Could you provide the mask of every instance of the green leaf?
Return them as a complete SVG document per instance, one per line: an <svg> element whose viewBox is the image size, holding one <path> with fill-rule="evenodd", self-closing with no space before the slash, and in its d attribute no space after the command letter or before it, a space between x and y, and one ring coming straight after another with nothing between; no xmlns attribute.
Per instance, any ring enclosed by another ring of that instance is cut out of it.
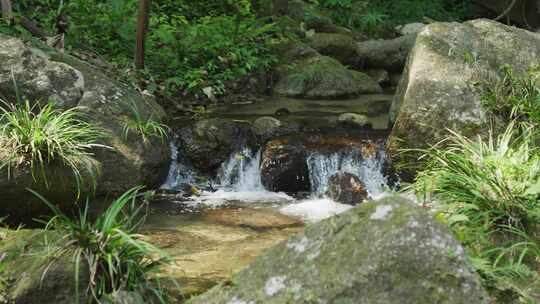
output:
<svg viewBox="0 0 540 304"><path fill-rule="evenodd" d="M540 178L536 183L531 185L526 189L524 194L527 195L539 195L540 193Z"/></svg>
<svg viewBox="0 0 540 304"><path fill-rule="evenodd" d="M450 216L448 220L448 223L451 225L462 222L467 222L469 221L469 217L463 214L457 214Z"/></svg>

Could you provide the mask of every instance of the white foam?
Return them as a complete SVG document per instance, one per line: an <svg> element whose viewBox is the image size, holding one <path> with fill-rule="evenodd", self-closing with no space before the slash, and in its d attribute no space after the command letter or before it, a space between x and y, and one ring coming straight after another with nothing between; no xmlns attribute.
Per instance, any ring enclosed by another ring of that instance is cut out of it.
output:
<svg viewBox="0 0 540 304"><path fill-rule="evenodd" d="M295 204L291 204L283 207L280 210L283 214L295 217L298 217L305 221L310 222L316 222L330 217L344 212L352 208L352 206L343 204L337 203L330 199L326 198L322 198L320 199L313 199L301 201Z"/></svg>
<svg viewBox="0 0 540 304"><path fill-rule="evenodd" d="M201 204L210 207L219 207L231 202L261 203L280 204L290 203L294 201L294 199L286 194L266 191L235 191L219 190L215 192L203 192L200 196L192 197L191 198L193 204Z"/></svg>

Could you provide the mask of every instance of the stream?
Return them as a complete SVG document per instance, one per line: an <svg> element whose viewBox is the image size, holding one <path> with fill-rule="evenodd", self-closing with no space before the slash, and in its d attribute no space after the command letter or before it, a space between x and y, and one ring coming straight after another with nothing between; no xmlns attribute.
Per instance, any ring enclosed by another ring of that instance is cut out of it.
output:
<svg viewBox="0 0 540 304"><path fill-rule="evenodd" d="M351 150L328 154L314 152L306 159L312 191L300 197L288 194L266 191L262 184L260 168L261 152L246 148L232 154L227 162L222 164L217 177L210 180L198 173L185 159L175 146L171 145L173 157L167 180L162 187L162 191L174 194L152 205L145 229L146 233L154 243L165 249L174 259L173 266L165 272L177 279L185 296L201 293L221 281L226 280L234 273L246 266L266 249L301 231L306 224L319 221L352 208L352 206L335 202L325 196L330 176L340 171L348 172L357 175L365 184L370 198L378 198L385 195L388 183L382 172L385 155L380 151L370 158L362 159L358 151ZM186 185L196 185L201 188L213 188L190 196L174 196L175 191L186 189Z"/></svg>

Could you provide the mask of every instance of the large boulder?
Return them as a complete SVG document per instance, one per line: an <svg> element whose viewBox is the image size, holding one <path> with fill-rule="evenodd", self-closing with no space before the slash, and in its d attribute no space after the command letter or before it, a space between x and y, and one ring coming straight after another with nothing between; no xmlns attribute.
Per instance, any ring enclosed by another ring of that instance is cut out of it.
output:
<svg viewBox="0 0 540 304"><path fill-rule="evenodd" d="M311 37L309 42L310 46L323 55L331 57L341 62L342 64L347 65L358 66L360 63L360 58L357 53L357 46L355 40L348 35L332 33L317 33Z"/></svg>
<svg viewBox="0 0 540 304"><path fill-rule="evenodd" d="M417 161L417 157L409 153L407 158L398 152L402 149L425 148L442 140L448 135L447 128L457 131L468 137L487 134L492 118L483 106L482 99L486 90L496 84L500 76L498 72L503 65L508 65L517 73L521 73L540 64L540 35L493 21L482 19L461 23L436 23L428 25L419 35L409 58L405 72L392 106L392 118L395 122L389 141L388 150L392 158L400 166ZM493 125L497 128L497 119Z"/></svg>
<svg viewBox="0 0 540 304"><path fill-rule="evenodd" d="M350 205L356 205L362 202L368 198L368 193L365 184L356 176L350 173L344 172L339 172L330 177L328 184L328 188L327 193L328 197L332 199L337 202Z"/></svg>
<svg viewBox="0 0 540 304"><path fill-rule="evenodd" d="M407 200L397 197L389 197L377 202L365 203L343 214L307 227L304 233L293 237L267 251L244 270L235 275L231 281L217 286L206 293L189 301L190 304L263 303L267 304L298 303L415 304L420 303L463 304L470 303L487 304L491 301L481 285L479 276L471 266L462 247L443 224L436 222L428 212Z"/></svg>
<svg viewBox="0 0 540 304"><path fill-rule="evenodd" d="M283 96L313 99L332 99L348 97L362 94L375 93L382 93L382 88L375 81L365 74L357 71L349 70L338 61L330 57L324 56L315 56L309 58L300 60L293 64L279 68L278 75L279 79L274 88L274 92Z"/></svg>
<svg viewBox="0 0 540 304"><path fill-rule="evenodd" d="M16 100L18 94L22 102L28 100L32 102L39 101L46 102L52 99L58 107L67 108L77 106L83 95L85 82L83 76L79 71L64 63L49 60L41 51L28 47L19 39L0 34L0 43L2 47L0 50L0 71L0 98L7 100Z"/></svg>
<svg viewBox="0 0 540 304"><path fill-rule="evenodd" d="M243 148L253 140L250 128L250 124L226 119L214 118L197 121L193 124L183 128L179 132L179 137L177 143L179 147L196 168L200 169L208 173L214 173L224 161L228 159L232 153Z"/></svg>
<svg viewBox="0 0 540 304"><path fill-rule="evenodd" d="M32 102L51 100L57 108L64 109L80 106L84 113L87 121L103 129L106 135L100 143L110 148L94 148L95 167L100 169L96 178L97 189L84 188L89 194L104 195L117 195L137 185L158 186L166 176L170 158L170 150L166 141L153 136L145 138L132 129L125 137L125 126L138 119L144 121L148 119L161 120L165 118L165 112L153 99L144 97L133 89L114 80L92 66L67 55L59 53L40 44L29 45L16 38L0 35L0 62L0 97L11 103L17 102L12 78L13 74L19 95ZM10 179L5 168L0 174L0 215L23 216L35 216L47 208L27 192L25 188L38 189L46 198L59 204L70 204L85 197L77 195L77 184L71 173L63 165L54 160L46 166L45 170L51 183L46 187L30 175L30 171L23 167L11 173Z"/></svg>

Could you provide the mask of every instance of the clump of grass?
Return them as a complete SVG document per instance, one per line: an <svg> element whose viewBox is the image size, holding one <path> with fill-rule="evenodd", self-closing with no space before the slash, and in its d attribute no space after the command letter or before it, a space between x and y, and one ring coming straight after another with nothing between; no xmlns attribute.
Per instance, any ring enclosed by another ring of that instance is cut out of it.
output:
<svg viewBox="0 0 540 304"><path fill-rule="evenodd" d="M517 74L510 66L502 66L500 69L502 77L494 86L490 86L485 93L483 99L485 106L493 112L500 115L524 121L528 121L537 125L540 124L540 70L536 68L531 69L525 73L521 74Z"/></svg>
<svg viewBox="0 0 540 304"><path fill-rule="evenodd" d="M500 297L508 296L521 298L526 304L534 300L535 295L524 286L540 282L537 271L540 266L539 254L540 192L540 153L533 143L537 137L531 125L517 125L512 121L504 132L497 137L491 134L485 139L472 140L454 132L444 141L445 149L437 147L421 151L427 162L427 168L419 173L412 188L423 199L429 198L437 206L438 218L447 223L468 249L474 263L482 276L487 287Z"/></svg>
<svg viewBox="0 0 540 304"><path fill-rule="evenodd" d="M53 243L54 250L53 259L50 265L56 261L55 257L60 257L71 252L75 267L76 303L80 302L81 294L79 287L83 263L88 272L88 285L84 290L84 298L90 298L99 303L103 299L115 294L120 291L137 292L142 295L148 295L149 291L162 303L166 303L166 296L161 288L159 279L153 276L158 268L168 264L170 260L166 254L156 247L145 241L139 232L145 220L146 212L146 204L142 204L136 199L141 188L135 188L128 191L116 200L102 213L94 220L90 219L88 213L88 204L80 211L78 219L74 220L63 213L57 207L34 192L55 214L46 224L46 230L53 230L62 236Z"/></svg>
<svg viewBox="0 0 540 304"><path fill-rule="evenodd" d="M81 109L76 107L63 111L54 108L54 104L50 102L42 106L38 103L31 105L29 101L13 104L0 99L0 170L7 170L9 177L13 169L29 168L34 180L43 182L49 187L46 171L47 163L58 162L70 168L76 180L78 188L82 185L84 176L90 177L94 186L96 177L99 172L90 149L101 145L95 143L105 135L100 129L84 121Z"/></svg>
<svg viewBox="0 0 540 304"><path fill-rule="evenodd" d="M147 117L143 117L134 101L129 105L130 113L131 114L127 119L123 128L124 139L127 139L131 130L139 134L142 138L144 142L147 142L150 137L156 137L163 141L167 138L170 130L168 126L164 124L159 120L156 120L153 114Z"/></svg>

